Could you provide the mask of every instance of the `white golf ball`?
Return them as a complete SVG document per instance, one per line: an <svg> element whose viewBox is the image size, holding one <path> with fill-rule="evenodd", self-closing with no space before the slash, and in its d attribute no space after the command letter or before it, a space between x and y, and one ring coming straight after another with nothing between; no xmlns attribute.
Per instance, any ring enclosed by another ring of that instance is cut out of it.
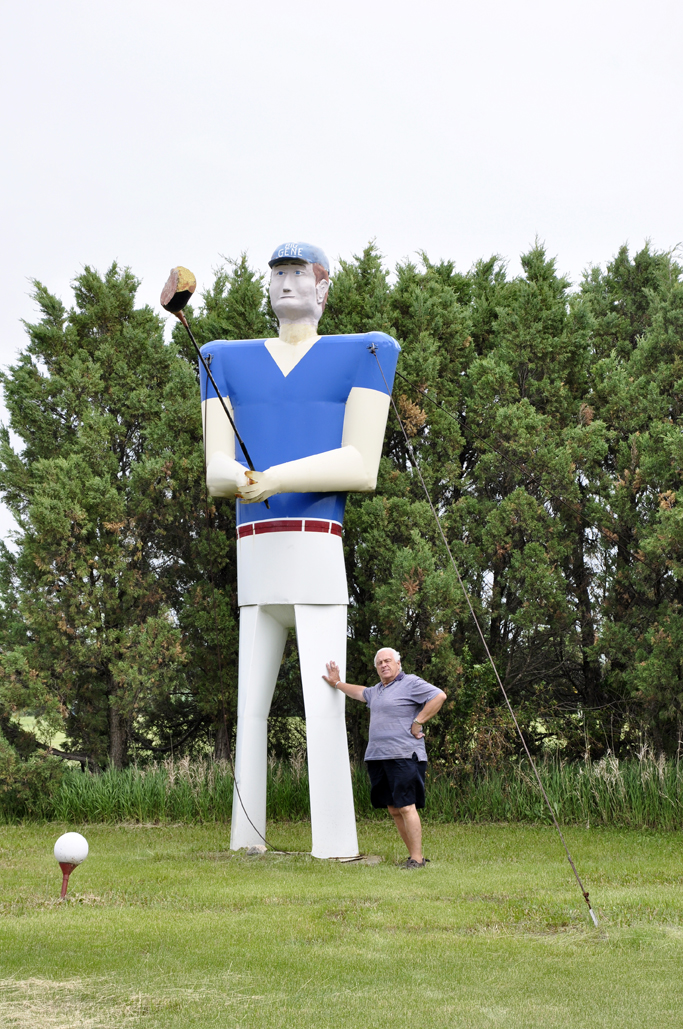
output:
<svg viewBox="0 0 683 1029"><path fill-rule="evenodd" d="M60 837L56 842L54 848L54 856L58 862L67 862L76 865L81 863L87 858L89 850L87 840L80 834L76 832L68 832Z"/></svg>

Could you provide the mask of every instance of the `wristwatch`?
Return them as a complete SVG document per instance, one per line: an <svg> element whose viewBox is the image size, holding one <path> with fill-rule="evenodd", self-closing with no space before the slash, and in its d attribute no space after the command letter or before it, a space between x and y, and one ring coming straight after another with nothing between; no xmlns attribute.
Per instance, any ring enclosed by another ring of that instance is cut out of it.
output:
<svg viewBox="0 0 683 1029"><path fill-rule="evenodd" d="M424 724L415 719L412 723L413 725L416 724L422 729L424 726Z"/></svg>

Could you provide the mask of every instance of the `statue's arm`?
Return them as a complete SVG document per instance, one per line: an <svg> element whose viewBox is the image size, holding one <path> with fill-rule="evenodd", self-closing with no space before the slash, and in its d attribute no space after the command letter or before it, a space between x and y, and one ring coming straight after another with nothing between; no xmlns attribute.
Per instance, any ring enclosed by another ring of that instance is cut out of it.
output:
<svg viewBox="0 0 683 1029"><path fill-rule="evenodd" d="M235 439L234 432L217 397L212 397L202 403L202 417L206 462L206 475L208 492L215 497L234 497L239 489L247 482L244 466L235 460ZM233 410L229 398L225 397L225 402L232 416Z"/></svg>
<svg viewBox="0 0 683 1029"><path fill-rule="evenodd" d="M373 389L354 387L351 391L346 406L342 438L342 448L347 447L355 449L361 456L366 483L358 491L370 491L375 490L390 403L390 398L387 394Z"/></svg>
<svg viewBox="0 0 683 1029"><path fill-rule="evenodd" d="M240 494L245 503L260 502L277 493L302 492L371 491L375 489L390 400L387 394L372 389L353 387L346 403L341 447L304 458L274 466L262 472L249 472L252 482L240 487Z"/></svg>

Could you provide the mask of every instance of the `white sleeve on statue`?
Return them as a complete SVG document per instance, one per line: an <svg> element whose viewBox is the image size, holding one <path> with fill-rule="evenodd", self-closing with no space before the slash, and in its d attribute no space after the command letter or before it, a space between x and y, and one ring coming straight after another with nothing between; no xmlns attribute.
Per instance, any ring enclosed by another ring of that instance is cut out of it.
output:
<svg viewBox="0 0 683 1029"><path fill-rule="evenodd" d="M364 491L371 491L375 489L382 450L390 402L389 395L369 388L353 387L347 401L342 438L342 447L354 447L361 456L367 481Z"/></svg>
<svg viewBox="0 0 683 1029"><path fill-rule="evenodd" d="M202 417L207 473L207 487L211 496L218 497L234 497L239 487L246 483L245 469L235 458L235 439L234 432L217 397L212 397L202 403ZM234 418L234 413L229 397L224 397L225 404Z"/></svg>

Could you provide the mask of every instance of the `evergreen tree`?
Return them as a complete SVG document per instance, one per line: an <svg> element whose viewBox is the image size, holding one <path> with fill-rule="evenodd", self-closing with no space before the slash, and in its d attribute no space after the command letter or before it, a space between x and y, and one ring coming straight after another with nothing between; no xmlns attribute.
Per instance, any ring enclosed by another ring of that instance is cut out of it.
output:
<svg viewBox="0 0 683 1029"><path fill-rule="evenodd" d="M35 282L35 299L43 318L36 324L26 326L30 342L18 363L2 376L11 428L24 446L16 453L5 428L0 449L0 488L20 527L17 555L3 551L4 576L12 602L12 618L5 628L1 666L4 687L15 690L14 709L24 705L62 713L70 749L93 764L125 765L140 725L146 723L162 698L175 697L181 710L187 697L186 654L179 622L178 572L169 559L168 538L198 534L197 510L202 470L194 375L172 346L164 345L162 321L150 308L134 308L137 281L129 271L113 265L103 278L88 266L74 283L75 307L69 312L44 286Z"/></svg>
<svg viewBox="0 0 683 1029"><path fill-rule="evenodd" d="M680 268L668 254L654 253L647 246L632 258L624 246L604 273L594 268L583 282L582 296L593 320L589 404L606 426L606 451L599 488L605 518L612 529L602 548L603 577L600 636L603 681L611 704L610 723L603 728L610 745L618 749L620 737L632 746L648 737L658 750L674 750L680 743L683 682L676 646L682 629L681 612L680 538L677 529L681 482L681 437L680 426L683 373L683 288Z"/></svg>
<svg viewBox="0 0 683 1029"><path fill-rule="evenodd" d="M374 242L334 275L321 333L386 331L402 343L394 399L410 444L391 409L376 493L348 496L344 540L350 598L348 678L370 683L372 657L380 644L398 647L407 666L448 691L450 700L430 726L434 758L474 769L519 747L416 472L416 461L443 526L502 678L535 749L557 745L566 757L628 752L647 738L660 750L674 750L683 738L683 550L681 409L683 404L683 286L680 269L668 255L622 248L605 270L591 269L575 293L538 242L522 259L523 274L512 279L496 256L461 274L451 262L402 262L391 277ZM0 490L21 527L15 553L3 548L0 564L0 778L36 750L36 736L20 729L13 714L28 707L42 719L39 734L67 727L68 750L93 766L207 746L225 758L236 715L238 625L234 503L206 500L196 356L179 324L165 345L162 322L151 309L135 307L136 278L114 265L103 277L87 267L75 282L75 307L70 312L38 282L34 288L42 318L28 329L29 346L3 378L10 423L0 442ZM264 279L242 258L223 265L189 317L199 343L276 335ZM288 643L272 709L271 744L279 754L297 746L288 719L304 715L294 637ZM361 758L368 726L363 706L348 705L351 752Z"/></svg>

